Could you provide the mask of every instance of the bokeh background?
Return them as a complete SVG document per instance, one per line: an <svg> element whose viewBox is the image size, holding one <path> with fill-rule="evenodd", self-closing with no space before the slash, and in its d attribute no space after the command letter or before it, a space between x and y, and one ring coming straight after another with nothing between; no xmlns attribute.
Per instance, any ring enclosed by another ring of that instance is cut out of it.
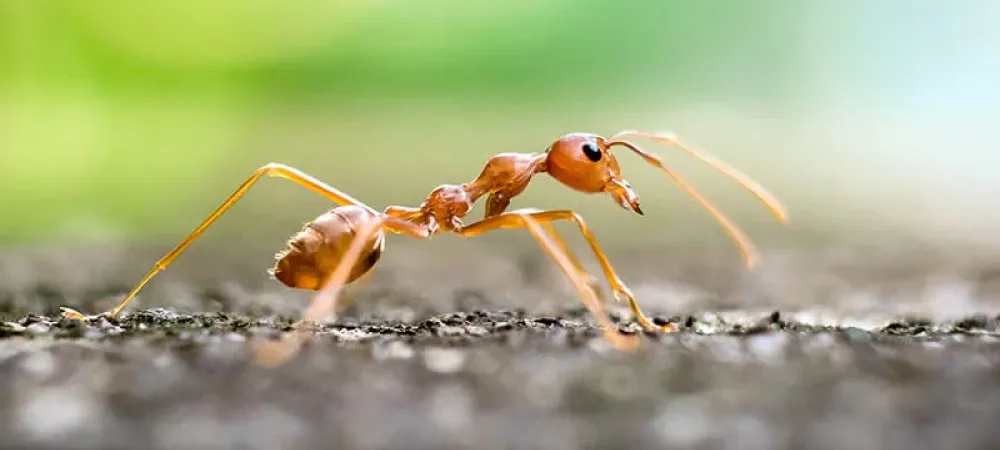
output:
<svg viewBox="0 0 1000 450"><path fill-rule="evenodd" d="M989 1L655 1L538 0L499 2L337 0L268 2L178 0L158 3L5 0L0 3L0 240L5 255L103 255L22 269L23 263L3 265L9 287L37 279L31 269L61 283L86 283L114 260L119 288L125 289L201 220L253 170L271 160L298 167L380 208L388 204L417 205L436 184L469 181L495 152L538 152L562 133L583 130L607 135L624 128L670 131L736 166L771 190L788 205L793 222L783 229L743 190L677 150L642 141L685 174L750 233L775 271L802 267L808 256L780 265L782 252L826 252L877 245L864 262L890 254L905 263L917 249L969 249L981 258L1000 247L996 199L1000 109L1000 3ZM623 170L643 199L644 218L622 210L605 197L578 195L542 177L512 206L580 210L621 269L640 259L645 280L715 283L714 277L659 268L712 254L735 280L743 277L737 251L717 226L659 172L622 153ZM264 180L159 279L218 283L243 277L274 288L263 273L288 236L328 206L323 199L283 180ZM514 256L537 251L525 232L507 231L471 243L445 236L420 244L400 237L391 241L387 264L446 274L492 252ZM570 226L560 226L575 247L583 244ZM949 261L961 265L972 253L959 253ZM458 259L446 261L444 247L454 248ZM477 278L504 277L482 269Z"/></svg>

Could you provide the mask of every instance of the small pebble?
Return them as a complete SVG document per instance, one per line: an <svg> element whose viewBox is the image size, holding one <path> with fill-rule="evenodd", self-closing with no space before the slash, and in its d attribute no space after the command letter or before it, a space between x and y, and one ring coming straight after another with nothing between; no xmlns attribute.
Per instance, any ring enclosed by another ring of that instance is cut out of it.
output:
<svg viewBox="0 0 1000 450"><path fill-rule="evenodd" d="M485 336L489 334L489 330L482 326L477 326L472 325L465 327L465 330L468 335L478 337Z"/></svg>
<svg viewBox="0 0 1000 450"><path fill-rule="evenodd" d="M759 334L748 338L747 345L749 350L761 361L770 364L778 364L784 361L784 353L788 344L789 339L789 335L785 333L768 333L764 334Z"/></svg>
<svg viewBox="0 0 1000 450"><path fill-rule="evenodd" d="M225 334L224 339L225 340L233 342L244 342L247 340L246 336L240 333L234 332L230 332Z"/></svg>
<svg viewBox="0 0 1000 450"><path fill-rule="evenodd" d="M703 444L712 437L714 433L721 431L713 422L709 403L705 397L690 395L685 396L676 396L665 400L648 425L649 429L661 445L668 447L689 447L693 448Z"/></svg>
<svg viewBox="0 0 1000 450"><path fill-rule="evenodd" d="M125 329L119 326L110 325L112 326L102 327L101 331L108 335L112 335L112 336L121 334L125 332Z"/></svg>
<svg viewBox="0 0 1000 450"><path fill-rule="evenodd" d="M432 371L440 373L455 373L460 371L463 367L465 360L465 354L461 350L438 348L429 348L424 353L424 361L427 368Z"/></svg>
<svg viewBox="0 0 1000 450"><path fill-rule="evenodd" d="M387 343L374 345L372 349L373 356L376 360L401 359L410 359L415 353L411 346L401 341L392 341Z"/></svg>
<svg viewBox="0 0 1000 450"><path fill-rule="evenodd" d="M844 335L850 339L855 340L866 341L871 339L871 333L863 329L852 327L848 327L843 329Z"/></svg>
<svg viewBox="0 0 1000 450"><path fill-rule="evenodd" d="M27 328L24 326L17 323L11 322L6 322L2 328L2 332L3 331L10 334L19 334L25 332Z"/></svg>
<svg viewBox="0 0 1000 450"><path fill-rule="evenodd" d="M443 336L462 336L466 334L466 331L464 327L443 325L437 328L436 331L437 334Z"/></svg>
<svg viewBox="0 0 1000 450"><path fill-rule="evenodd" d="M55 357L49 351L39 351L27 355L21 364L22 369L36 379L41 379L52 375L55 371L57 364Z"/></svg>
<svg viewBox="0 0 1000 450"><path fill-rule="evenodd" d="M88 328L84 333L84 338L91 340L95 340L100 339L106 336L106 334L104 331L94 328Z"/></svg>
<svg viewBox="0 0 1000 450"><path fill-rule="evenodd" d="M52 327L49 324L41 322L36 322L27 326L27 331L34 335L40 335L48 333Z"/></svg>
<svg viewBox="0 0 1000 450"><path fill-rule="evenodd" d="M16 410L16 428L35 442L62 443L74 440L79 444L86 446L87 442L80 442L81 437L94 438L100 430L101 422L104 417L103 403L92 394L79 387L62 387L40 390L24 400Z"/></svg>

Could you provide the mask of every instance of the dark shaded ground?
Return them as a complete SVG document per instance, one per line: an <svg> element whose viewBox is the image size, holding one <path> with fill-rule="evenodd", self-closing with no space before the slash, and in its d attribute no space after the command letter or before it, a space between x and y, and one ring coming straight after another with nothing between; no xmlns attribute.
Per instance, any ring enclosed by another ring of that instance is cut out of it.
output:
<svg viewBox="0 0 1000 450"><path fill-rule="evenodd" d="M883 449L994 448L1000 433L1000 314L995 305L997 264L984 257L938 255L879 259L862 250L857 253L770 255L769 266L748 276L725 256L677 263L635 258L618 268L653 315L678 320L680 333L648 336L638 354L611 351L543 260L470 262L461 276L428 284L433 262L405 271L391 263L357 295L357 306L336 325L323 328L297 358L276 370L253 366L247 358L252 348L289 324L302 307L301 294L232 284L183 287L166 276L120 320L84 325L50 319L63 303L91 312L108 307L145 267L128 267L135 255L84 266L78 283L54 283L61 271L10 272L42 256L9 258L0 264L0 280L11 287L0 298L0 448L114 448L559 449L598 448ZM622 316L624 332L638 331L628 316ZM407 275L429 287L418 291Z"/></svg>
<svg viewBox="0 0 1000 450"><path fill-rule="evenodd" d="M0 397L0 427L5 448L36 443L48 448L625 448L986 448L1000 436L994 425L1000 417L1000 350L997 320L979 317L939 326L917 321L894 323L874 332L853 328L811 327L783 321L778 313L760 318L749 328L706 318L685 318L681 334L651 337L640 354L627 356L609 351L591 328L576 320L498 312L455 313L411 323L362 322L326 328L301 356L276 371L247 364L247 345L274 333L273 324L224 314L180 315L157 309L136 313L120 323L107 322L86 326L34 316L2 325L0 374L7 384Z"/></svg>

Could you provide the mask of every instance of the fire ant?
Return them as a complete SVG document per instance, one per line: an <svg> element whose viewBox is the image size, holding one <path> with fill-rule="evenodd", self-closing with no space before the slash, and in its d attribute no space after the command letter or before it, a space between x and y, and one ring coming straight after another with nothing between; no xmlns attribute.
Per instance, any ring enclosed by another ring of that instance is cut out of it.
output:
<svg viewBox="0 0 1000 450"><path fill-rule="evenodd" d="M468 238L499 229L526 228L564 273L590 312L598 319L607 339L620 350L637 346L636 336L618 333L603 308L595 278L587 273L553 228L553 221L574 222L588 242L618 301L626 301L641 328L663 332L674 331L673 325L655 325L641 310L632 293L617 275L581 216L570 210L507 209L512 199L524 192L534 175L545 173L571 189L586 194L605 193L623 208L642 215L638 196L622 176L613 148L624 147L661 170L716 219L738 247L748 269L758 263L757 252L750 240L735 224L655 155L647 152L625 138L645 138L676 147L716 169L748 190L784 225L788 219L785 207L767 191L746 176L710 155L681 143L671 134L625 130L607 138L592 133L571 133L561 136L540 153L501 153L491 157L475 180L459 185L445 184L435 188L419 207L389 206L382 212L299 170L282 164L270 163L256 170L220 206L177 246L158 261L142 280L113 308L102 315L115 317L155 274L163 270L264 176L285 178L320 194L338 205L309 222L287 242L286 248L276 255L276 263L269 273L287 287L317 291L299 324L323 320L335 308L339 289L371 271L380 259L385 247L386 231L425 240L441 232L451 232ZM462 223L477 200L486 195L484 219L470 224ZM64 306L62 317L79 320L92 318Z"/></svg>

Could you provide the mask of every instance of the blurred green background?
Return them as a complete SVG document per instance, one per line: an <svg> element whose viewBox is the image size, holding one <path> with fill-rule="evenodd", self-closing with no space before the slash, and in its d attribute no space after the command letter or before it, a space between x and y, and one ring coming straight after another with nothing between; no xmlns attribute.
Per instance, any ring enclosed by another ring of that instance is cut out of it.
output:
<svg viewBox="0 0 1000 450"><path fill-rule="evenodd" d="M693 180L764 247L900 236L932 242L995 242L997 177L1000 109L1000 3L992 1L644 1L544 0L493 2L429 1L173 1L3 0L0 13L0 245L11 247L107 239L173 244L200 221L254 169L271 160L296 166L374 205L415 205L437 184L470 181L492 153L539 151L564 132L585 131L608 135L624 128L671 131L751 175L788 204L793 224L782 230L752 198L727 180L672 148L641 141ZM575 208L584 213L606 246L637 247L648 241L729 247L729 239L661 174L630 155L621 154L623 169L642 197L646 217L625 212L605 197L577 195L547 179L537 181L513 207ZM326 207L324 200L288 182L265 179L204 241L263 242L276 251L285 238Z"/></svg>

